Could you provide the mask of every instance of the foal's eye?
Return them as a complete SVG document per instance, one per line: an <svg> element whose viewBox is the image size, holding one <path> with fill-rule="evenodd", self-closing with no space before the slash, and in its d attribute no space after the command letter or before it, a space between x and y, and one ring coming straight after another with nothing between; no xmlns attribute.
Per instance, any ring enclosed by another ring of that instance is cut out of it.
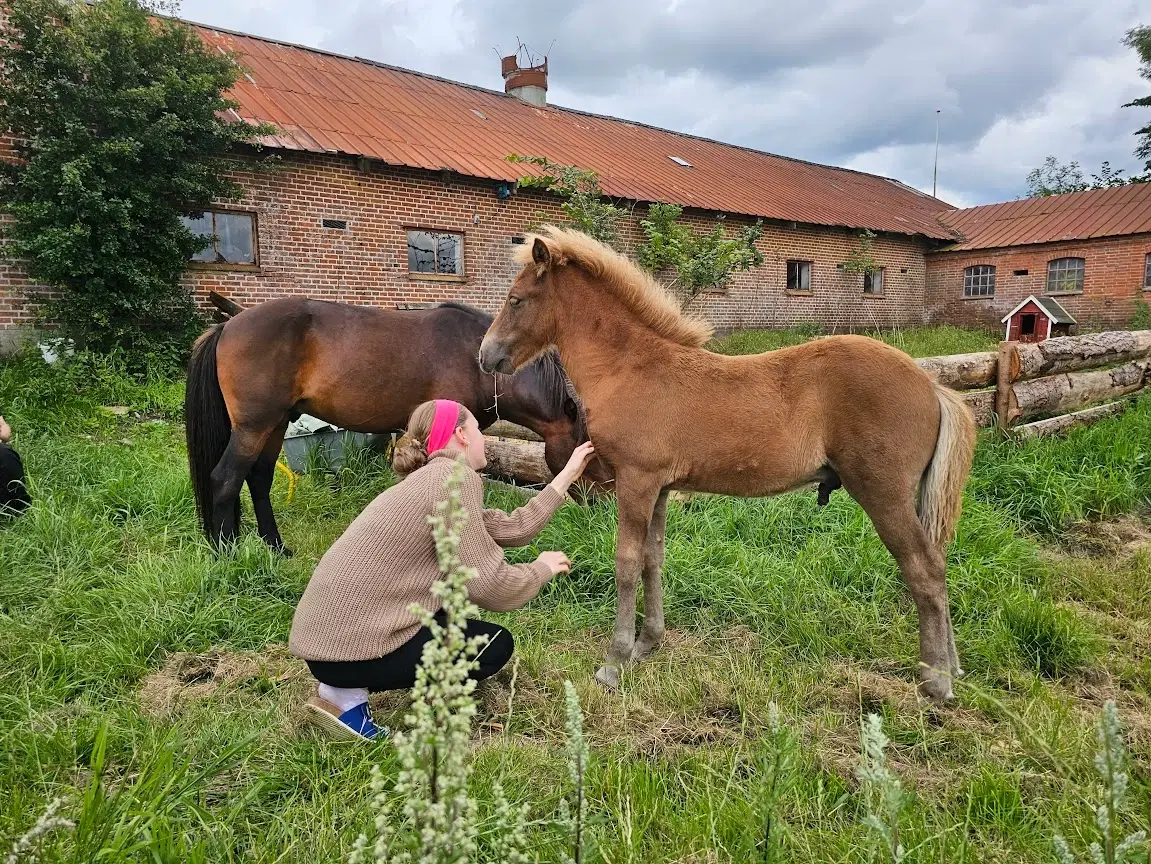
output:
<svg viewBox="0 0 1151 864"><path fill-rule="evenodd" d="M514 307L520 305L522 301L517 297L509 297L509 304Z"/></svg>

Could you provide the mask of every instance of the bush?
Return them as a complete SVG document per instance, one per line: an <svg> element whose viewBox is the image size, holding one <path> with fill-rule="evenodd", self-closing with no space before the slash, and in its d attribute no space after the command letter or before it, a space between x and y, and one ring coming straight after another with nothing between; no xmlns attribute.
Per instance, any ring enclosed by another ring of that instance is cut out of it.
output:
<svg viewBox="0 0 1151 864"><path fill-rule="evenodd" d="M153 15L161 8L149 0L105 0L91 5L67 0L11 0L8 44L0 48L0 128L15 133L19 163L0 162L0 208L13 215L7 248L50 293L37 297L43 312L78 348L125 351L138 367L153 362L174 366L204 323L179 280L190 259L208 241L186 229L180 218L218 200L238 197L242 190L222 174L235 147L270 132L271 128L221 119L237 104L223 96L242 73L234 58L206 47L195 31L181 22Z"/></svg>

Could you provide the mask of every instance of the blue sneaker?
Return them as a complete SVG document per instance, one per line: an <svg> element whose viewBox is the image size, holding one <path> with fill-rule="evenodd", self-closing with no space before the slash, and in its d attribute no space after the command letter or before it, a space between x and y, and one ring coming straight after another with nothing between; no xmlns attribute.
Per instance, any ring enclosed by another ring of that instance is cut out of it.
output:
<svg viewBox="0 0 1151 864"><path fill-rule="evenodd" d="M388 732L386 727L377 726L372 719L367 701L341 713L337 706L319 697L312 697L305 705L309 718L331 736L340 740L378 740L387 736Z"/></svg>

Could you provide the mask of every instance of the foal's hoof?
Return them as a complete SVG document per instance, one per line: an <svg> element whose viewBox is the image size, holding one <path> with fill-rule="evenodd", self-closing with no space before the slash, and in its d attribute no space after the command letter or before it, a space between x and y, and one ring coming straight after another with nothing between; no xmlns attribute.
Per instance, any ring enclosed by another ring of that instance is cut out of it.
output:
<svg viewBox="0 0 1151 864"><path fill-rule="evenodd" d="M602 666L595 674L595 678L601 685L610 690L617 691L620 685L620 679L619 666L607 664Z"/></svg>
<svg viewBox="0 0 1151 864"><path fill-rule="evenodd" d="M952 701L954 697L950 675L932 670L918 684L920 694L934 702L942 703Z"/></svg>
<svg viewBox="0 0 1151 864"><path fill-rule="evenodd" d="M273 552L285 558L290 558L294 556L294 550L282 544L272 544L270 547Z"/></svg>

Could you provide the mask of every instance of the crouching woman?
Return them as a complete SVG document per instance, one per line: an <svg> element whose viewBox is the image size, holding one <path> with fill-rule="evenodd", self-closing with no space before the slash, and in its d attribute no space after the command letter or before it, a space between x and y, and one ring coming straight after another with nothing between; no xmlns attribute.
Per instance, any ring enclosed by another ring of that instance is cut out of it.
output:
<svg viewBox="0 0 1151 864"><path fill-rule="evenodd" d="M393 466L404 479L374 499L327 552L314 571L294 615L289 644L292 654L305 660L318 683L318 694L305 705L311 719L337 738L372 739L386 733L372 721L368 706L369 692L411 688L430 632L408 609L414 603L442 617L440 602L430 588L441 576L428 518L445 495L445 481L460 455L469 468L459 493L468 517L458 549L463 563L476 569L477 575L467 586L473 603L490 611L511 611L528 603L551 577L569 570L570 564L563 552L542 552L533 564L507 564L501 547L526 546L546 525L594 452L590 442L578 447L561 473L533 501L510 514L482 508L482 480L476 472L485 466L484 439L476 420L464 406L444 399L420 405L411 415L407 433L397 444ZM513 636L500 625L477 620L467 622L467 636L488 635L472 676L478 680L494 675L513 656Z"/></svg>

